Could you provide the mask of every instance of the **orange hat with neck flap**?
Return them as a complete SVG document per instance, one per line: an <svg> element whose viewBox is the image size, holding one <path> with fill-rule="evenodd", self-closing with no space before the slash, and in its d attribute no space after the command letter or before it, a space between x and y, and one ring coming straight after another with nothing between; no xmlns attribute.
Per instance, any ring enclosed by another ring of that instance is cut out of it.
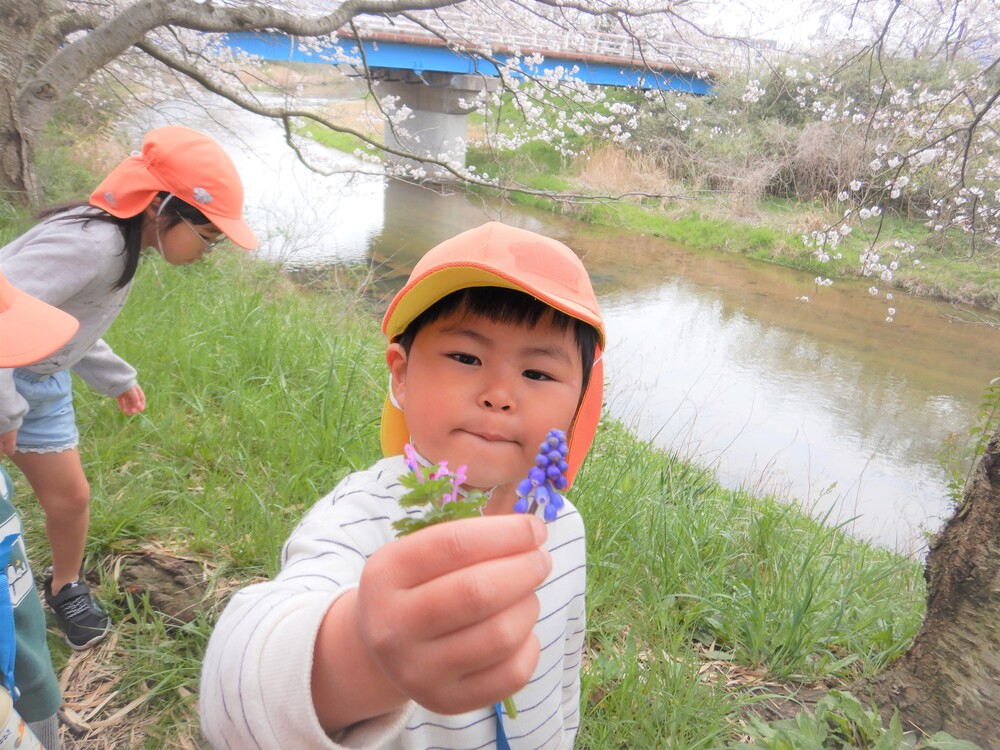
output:
<svg viewBox="0 0 1000 750"><path fill-rule="evenodd" d="M495 222L491 222L444 241L427 252L415 266L406 285L395 295L383 319L383 332L392 340L402 334L414 319L437 302L453 292L470 287L502 287L522 291L567 315L593 326L599 334L592 373L567 437L569 446L567 479L571 484L593 441L601 414L604 384L602 354L605 343L604 325L590 280L582 261L563 243L526 230ZM383 408L381 424L382 453L387 456L401 454L410 437L403 413L395 404L392 393L388 393Z"/></svg>

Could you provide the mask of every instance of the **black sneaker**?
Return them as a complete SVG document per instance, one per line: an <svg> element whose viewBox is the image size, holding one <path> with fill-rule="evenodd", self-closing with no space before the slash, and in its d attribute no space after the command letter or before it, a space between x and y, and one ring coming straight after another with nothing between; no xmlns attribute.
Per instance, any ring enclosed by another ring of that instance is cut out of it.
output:
<svg viewBox="0 0 1000 750"><path fill-rule="evenodd" d="M47 605L55 612L58 625L63 631L65 639L73 650L85 650L95 645L105 637L110 627L110 619L93 599L88 585L81 581L74 582L64 585L54 597L51 591L52 577L48 576L44 583L44 594Z"/></svg>

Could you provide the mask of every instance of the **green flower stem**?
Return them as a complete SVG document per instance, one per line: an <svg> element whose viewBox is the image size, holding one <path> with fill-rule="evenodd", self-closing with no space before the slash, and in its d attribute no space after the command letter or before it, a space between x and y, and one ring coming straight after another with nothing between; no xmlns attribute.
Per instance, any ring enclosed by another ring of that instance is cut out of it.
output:
<svg viewBox="0 0 1000 750"><path fill-rule="evenodd" d="M509 696L502 701L504 709L508 716L512 719L516 719L518 712L516 706L514 702L513 697Z"/></svg>

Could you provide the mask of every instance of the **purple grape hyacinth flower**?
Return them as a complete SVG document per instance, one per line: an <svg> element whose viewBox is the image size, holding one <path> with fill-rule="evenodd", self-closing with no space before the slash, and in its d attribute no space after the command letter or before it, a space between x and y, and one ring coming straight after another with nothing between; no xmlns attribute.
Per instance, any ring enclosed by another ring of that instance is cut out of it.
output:
<svg viewBox="0 0 1000 750"><path fill-rule="evenodd" d="M527 477L518 484L516 491L519 499L515 502L514 511L520 513L535 513L539 506L543 506L543 515L546 521L554 521L565 503L561 493L569 485L565 474L568 469L566 458L569 450L564 431L553 428L539 447L534 466L529 471Z"/></svg>

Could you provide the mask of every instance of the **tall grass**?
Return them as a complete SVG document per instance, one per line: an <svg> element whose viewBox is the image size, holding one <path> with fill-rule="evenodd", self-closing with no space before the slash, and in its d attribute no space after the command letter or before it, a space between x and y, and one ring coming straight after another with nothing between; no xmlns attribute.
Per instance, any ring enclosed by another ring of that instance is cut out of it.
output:
<svg viewBox="0 0 1000 750"><path fill-rule="evenodd" d="M738 735L741 713L761 696L749 684L727 690L704 675L707 662L734 664L789 684L848 678L876 671L904 648L919 626L924 594L916 564L871 547L802 514L793 507L722 488L706 470L641 444L620 423L603 426L573 495L587 521L590 557L589 596L591 651L584 683L587 703L581 739L582 747L721 747Z"/></svg>
<svg viewBox="0 0 1000 750"><path fill-rule="evenodd" d="M240 260L233 249L230 259L179 271L153 259L141 271L127 308L110 337L117 352L137 366L148 401L146 412L137 418L120 415L113 403L82 387L78 389L78 414L87 467L98 481L90 541L98 548L111 549L120 538L182 538L198 553L214 553L223 545L235 566L273 572L274 552L297 514L348 472L371 463L376 447L376 396L383 382L373 380L381 355L379 334L367 318L346 316L347 298L311 298L291 292L275 267Z"/></svg>

